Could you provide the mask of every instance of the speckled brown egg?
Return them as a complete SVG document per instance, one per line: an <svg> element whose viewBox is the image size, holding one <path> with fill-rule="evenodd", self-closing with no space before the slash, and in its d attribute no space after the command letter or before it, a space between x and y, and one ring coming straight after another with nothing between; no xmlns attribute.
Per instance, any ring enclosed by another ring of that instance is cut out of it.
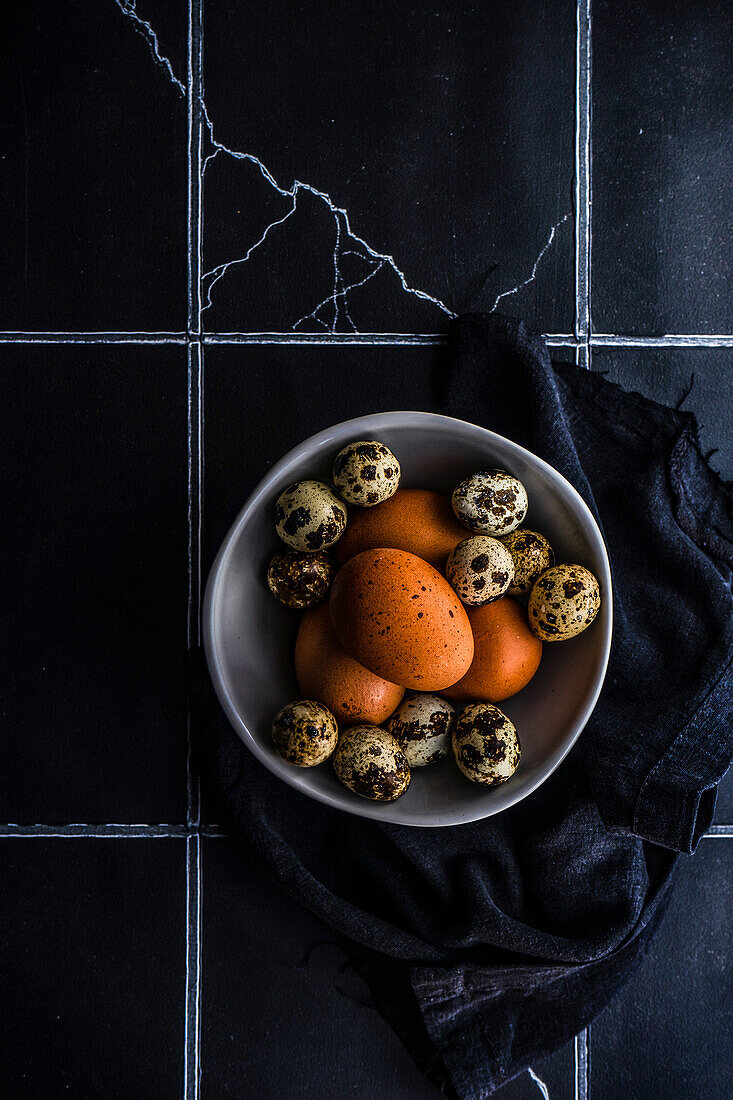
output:
<svg viewBox="0 0 733 1100"><path fill-rule="evenodd" d="M528 608L529 624L538 637L547 642L568 640L583 632L594 620L600 607L601 600L598 582L594 575L582 565L562 564L545 570L535 582L530 593Z"/></svg>
<svg viewBox="0 0 733 1100"><path fill-rule="evenodd" d="M362 724L350 728L342 734L333 758L333 766L338 779L353 792L365 798L383 802L392 801L401 796L408 789L411 777L409 765L395 738L383 728Z"/></svg>
<svg viewBox="0 0 733 1100"><path fill-rule="evenodd" d="M299 689L305 697L316 699L328 707L341 727L361 723L379 725L389 717L403 698L404 688L382 678L365 668L344 650L335 633L327 603L306 611L302 618L295 643L295 668Z"/></svg>
<svg viewBox="0 0 733 1100"><path fill-rule="evenodd" d="M346 527L347 513L345 506L326 484L319 481L305 480L292 485L281 494L276 503L275 513L277 532L284 542L295 550L309 552L327 549L338 540Z"/></svg>
<svg viewBox="0 0 733 1100"><path fill-rule="evenodd" d="M486 786L495 786L504 782L512 776L519 764L521 756L521 748L515 727L506 715L490 703L477 703L467 706L455 724L452 740L453 752L460 771L471 781Z"/></svg>
<svg viewBox="0 0 733 1100"><path fill-rule="evenodd" d="M466 537L465 528L459 523L452 510L449 496L429 490L400 488L391 498L372 509L355 509L350 514L347 529L335 547L335 556L338 563L342 564L358 553L368 549L385 548L398 549L415 554L440 571L444 569L447 556L454 546Z"/></svg>
<svg viewBox="0 0 733 1100"><path fill-rule="evenodd" d="M494 469L476 473L464 479L455 489L452 496L452 505L455 513L460 522L474 532L496 537L507 534L519 526L525 517L528 506L527 494L523 484L504 470Z"/></svg>
<svg viewBox="0 0 733 1100"><path fill-rule="evenodd" d="M387 729L397 740L411 768L429 765L445 757L450 750L451 734L455 713L453 706L435 694L417 693L404 699L388 723Z"/></svg>
<svg viewBox="0 0 733 1100"><path fill-rule="evenodd" d="M465 609L446 580L426 562L412 554L392 549L364 551L348 561L337 573L331 592L330 605L332 621L341 644L358 662L387 680L414 690L439 691L460 679L470 666L473 655L473 637Z"/></svg>
<svg viewBox="0 0 733 1100"><path fill-rule="evenodd" d="M323 601L328 593L335 574L335 567L332 560L325 551L310 553L291 551L275 554L269 566L267 576L268 587L274 596L286 606L295 609L303 609L311 607Z"/></svg>
<svg viewBox="0 0 733 1100"><path fill-rule="evenodd" d="M322 763L333 753L338 741L338 729L335 719L328 709L320 703L310 700L300 700L286 705L275 715L272 727L272 740L278 754L289 763L299 767L309 767Z"/></svg>
<svg viewBox="0 0 733 1100"><path fill-rule="evenodd" d="M333 478L338 494L349 504L370 508L390 498L398 490L401 473L400 464L390 449L378 441L356 441L343 448L337 455L333 465Z"/></svg>
<svg viewBox="0 0 733 1100"><path fill-rule="evenodd" d="M446 566L446 577L463 603L470 605L482 605L496 600L506 592L514 578L514 568L511 554L501 542L489 536L477 535L462 541L449 555Z"/></svg>
<svg viewBox="0 0 733 1100"><path fill-rule="evenodd" d="M514 567L514 578L508 590L509 595L527 594L541 572L554 564L554 553L548 541L542 534L524 527L520 527L501 538L502 542L510 552Z"/></svg>

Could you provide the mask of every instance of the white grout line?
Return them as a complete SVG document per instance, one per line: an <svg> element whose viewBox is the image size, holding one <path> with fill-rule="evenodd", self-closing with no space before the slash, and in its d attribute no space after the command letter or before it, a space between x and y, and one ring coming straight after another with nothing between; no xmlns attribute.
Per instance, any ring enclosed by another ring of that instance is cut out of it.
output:
<svg viewBox="0 0 733 1100"><path fill-rule="evenodd" d="M576 1036L574 1042L575 1064L574 1100L589 1100L590 1092L590 1067L589 1063L590 1057L590 1028L586 1028Z"/></svg>
<svg viewBox="0 0 733 1100"><path fill-rule="evenodd" d="M627 347L733 347L733 335L727 334L666 334L658 336L627 336L612 334L592 334L591 343L597 346Z"/></svg>
<svg viewBox="0 0 733 1100"><path fill-rule="evenodd" d="M72 823L62 825L40 824L0 824L0 839L17 837L22 838L46 837L61 838L87 837L100 838L108 837L117 838L171 838L187 836L189 831L186 825L166 824L145 824L107 823L93 824Z"/></svg>
<svg viewBox="0 0 733 1100"><path fill-rule="evenodd" d="M338 334L324 333L232 333L205 333L202 338L204 344L304 345L425 346L442 346L448 342L447 334L385 333ZM549 346L574 346L580 342L600 347L707 348L733 348L733 334L667 334L656 336L609 334L592 334L588 338L562 333L543 333L543 338ZM85 332L40 332L0 332L0 344L132 344L186 345L190 340L187 333Z"/></svg>
<svg viewBox="0 0 733 1100"><path fill-rule="evenodd" d="M201 838L197 832L186 839L186 965L184 1043L184 1100L198 1100L200 1083L200 1000L201 978Z"/></svg>
<svg viewBox="0 0 733 1100"><path fill-rule="evenodd" d="M716 824L711 826L709 830L703 835L703 839L727 838L733 838L733 824Z"/></svg>
<svg viewBox="0 0 733 1100"><path fill-rule="evenodd" d="M591 102L591 0L577 0L576 23L575 166L576 249L575 254L575 334L579 342L575 352L576 365L591 369L591 321L590 312L591 262L591 152L590 148ZM574 1048L575 1073L574 1078L574 1100L590 1100L589 1074L590 1032L587 1028L575 1037Z"/></svg>
<svg viewBox="0 0 733 1100"><path fill-rule="evenodd" d="M590 152L590 90L591 68L590 15L590 0L577 0L576 17L576 76L575 107L575 273L576 307L575 332L578 339L587 339L590 333L591 208L590 175L591 171Z"/></svg>
<svg viewBox="0 0 733 1100"><path fill-rule="evenodd" d="M229 834L215 825L198 827L184 824L158 824L98 823L97 824L75 823L58 825L44 824L26 824L0 824L0 839L69 838L98 838L129 839L186 838L196 832L205 837L215 839L227 838Z"/></svg>
<svg viewBox="0 0 733 1100"><path fill-rule="evenodd" d="M118 839L135 838L185 838L196 832L205 837L215 839L228 837L229 833L215 825L176 824L99 823L37 824L0 823L0 839L15 838L71 838L80 837L102 838L109 837ZM703 839L733 839L733 824L715 824L703 835Z"/></svg>
<svg viewBox="0 0 733 1100"><path fill-rule="evenodd" d="M19 332L8 331L0 333L0 344L29 344L33 343L44 344L130 344L139 345L143 344L184 345L188 342L187 334L183 332L158 333L138 332Z"/></svg>
<svg viewBox="0 0 733 1100"><path fill-rule="evenodd" d="M201 558L203 349L200 338L201 324L201 162L202 148L201 87L202 16L201 0L188 0L188 58L187 75L188 131L187 135L188 213L187 226L188 330L192 339L188 347L187 390L188 487L188 579L187 638L189 652L200 644ZM184 1100L198 1100L200 1089L201 894L200 782L193 767L191 715L189 706L187 718L187 825L189 832L186 841L186 939L183 1078Z"/></svg>

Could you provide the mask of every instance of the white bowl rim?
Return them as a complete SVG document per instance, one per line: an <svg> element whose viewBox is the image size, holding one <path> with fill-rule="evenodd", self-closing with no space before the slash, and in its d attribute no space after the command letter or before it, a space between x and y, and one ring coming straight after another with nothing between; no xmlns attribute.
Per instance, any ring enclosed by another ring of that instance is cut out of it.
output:
<svg viewBox="0 0 733 1100"><path fill-rule="evenodd" d="M202 607L202 629L205 658L216 694L232 727L246 746L270 772L301 793L333 808L359 816L416 828L434 828L465 824L491 817L522 801L537 789L559 766L583 732L600 696L609 663L613 623L613 599L610 561L603 536L589 507L568 479L543 459L508 438L479 425L441 414L415 410L396 410L370 413L334 424L308 437L289 450L270 468L251 493L225 536L209 572ZM601 581L606 613L597 626L603 630L603 658L594 676L592 689L560 746L527 784L497 808L483 806L474 813L465 813L454 819L444 814L419 822L400 816L399 799L391 803L372 803L354 796L354 803L344 802L327 791L312 790L298 782L298 774L304 770L293 768L266 753L239 713L226 687L216 646L214 624L217 589L225 566L242 526L280 475L306 457L312 459L314 450L331 442L333 435L347 429L356 434L369 430L376 419L382 428L414 427L421 419L425 425L456 425L497 443L520 456L526 456L553 479L562 482L588 524L597 541L603 566ZM391 812L385 816L387 806Z"/></svg>

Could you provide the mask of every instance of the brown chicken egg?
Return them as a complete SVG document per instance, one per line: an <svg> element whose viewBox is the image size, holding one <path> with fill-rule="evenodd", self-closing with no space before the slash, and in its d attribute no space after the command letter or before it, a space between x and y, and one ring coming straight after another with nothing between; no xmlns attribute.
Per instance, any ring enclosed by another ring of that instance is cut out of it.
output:
<svg viewBox="0 0 733 1100"><path fill-rule="evenodd" d="M363 722L379 726L391 715L402 699L405 689L388 681L365 668L346 652L338 640L331 621L329 606L325 603L306 612L301 621L295 644L295 671L300 690L304 697L318 700L329 709L341 727Z"/></svg>
<svg viewBox="0 0 733 1100"><path fill-rule="evenodd" d="M516 694L531 680L539 666L542 654L542 641L530 630L525 609L514 599L504 597L494 602L467 610L474 637L474 657L470 668L460 681L445 690L444 695L457 702L487 701L495 703Z"/></svg>
<svg viewBox="0 0 733 1100"><path fill-rule="evenodd" d="M466 531L454 514L449 498L441 493L419 489L399 489L392 497L373 508L352 512L345 532L334 548L337 564L342 564L364 550L386 547L406 551L426 560L435 568L442 571L449 553L460 542L466 538Z"/></svg>
<svg viewBox="0 0 733 1100"><path fill-rule="evenodd" d="M474 649L471 627L463 605L445 579L429 564L415 555L394 549L376 549L362 552L345 564L336 575L330 598L331 615L337 636L346 650L361 664L389 681L419 691L439 691L460 679L470 667Z"/></svg>

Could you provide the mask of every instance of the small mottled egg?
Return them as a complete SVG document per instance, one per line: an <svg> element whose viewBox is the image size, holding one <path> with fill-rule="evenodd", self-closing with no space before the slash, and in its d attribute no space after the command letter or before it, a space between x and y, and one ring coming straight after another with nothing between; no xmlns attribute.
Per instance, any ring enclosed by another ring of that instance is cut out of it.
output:
<svg viewBox="0 0 733 1100"><path fill-rule="evenodd" d="M450 552L446 566L447 579L463 603L471 605L482 605L497 599L509 589L514 576L514 567L512 557L508 549L498 540L488 536L478 535L464 540Z"/></svg>
<svg viewBox="0 0 733 1100"><path fill-rule="evenodd" d="M392 716L387 727L389 732L396 738L411 768L432 764L446 756L450 748L450 738L455 712L453 706L437 695L429 694L416 694L404 699Z"/></svg>
<svg viewBox="0 0 733 1100"><path fill-rule="evenodd" d="M514 567L514 578L508 590L511 595L527 594L540 573L554 564L554 553L547 539L540 533L523 527L519 527L500 539L512 556Z"/></svg>
<svg viewBox="0 0 733 1100"><path fill-rule="evenodd" d="M460 771L473 782L487 786L493 786L503 783L512 776L520 762L521 750L517 732L513 724L503 712L489 703L478 703L467 706L455 724L452 740L453 752Z"/></svg>
<svg viewBox="0 0 733 1100"><path fill-rule="evenodd" d="M338 730L336 722L330 711L320 703L310 700L300 700L286 705L275 715L272 727L272 740L278 754L288 762L299 767L309 767L322 763L333 753L338 741Z"/></svg>
<svg viewBox="0 0 733 1100"><path fill-rule="evenodd" d="M600 607L601 600L598 582L594 575L583 566L572 564L561 564L545 570L535 582L530 593L528 608L529 623L532 630L544 641L563 641L576 636L585 630L594 620Z"/></svg>
<svg viewBox="0 0 733 1100"><path fill-rule="evenodd" d="M409 786L411 777L409 765L396 739L384 729L375 726L360 724L347 729L341 736L333 760L334 770L339 780L353 792L363 797L377 801L392 801L402 795Z"/></svg>
<svg viewBox="0 0 733 1100"><path fill-rule="evenodd" d="M401 473L400 464L391 450L378 441L358 441L350 444L339 452L333 464L333 477L336 488L341 498L350 504L369 508L390 498L398 489Z"/></svg>
<svg viewBox="0 0 733 1100"><path fill-rule="evenodd" d="M292 548L299 551L310 552L325 549L333 545L345 530L347 519L346 507L324 482L305 480L292 485L281 494L276 503L276 522L278 535Z"/></svg>
<svg viewBox="0 0 733 1100"><path fill-rule="evenodd" d="M458 520L472 531L497 537L509 533L521 524L527 512L528 504L527 493L522 483L503 470L494 469L476 473L464 479L455 489L452 496L452 505Z"/></svg>
<svg viewBox="0 0 733 1100"><path fill-rule="evenodd" d="M288 607L296 609L305 609L320 603L326 596L332 583L335 572L334 563L326 552L320 551L309 553L294 551L275 554L267 571L267 585L275 598Z"/></svg>

